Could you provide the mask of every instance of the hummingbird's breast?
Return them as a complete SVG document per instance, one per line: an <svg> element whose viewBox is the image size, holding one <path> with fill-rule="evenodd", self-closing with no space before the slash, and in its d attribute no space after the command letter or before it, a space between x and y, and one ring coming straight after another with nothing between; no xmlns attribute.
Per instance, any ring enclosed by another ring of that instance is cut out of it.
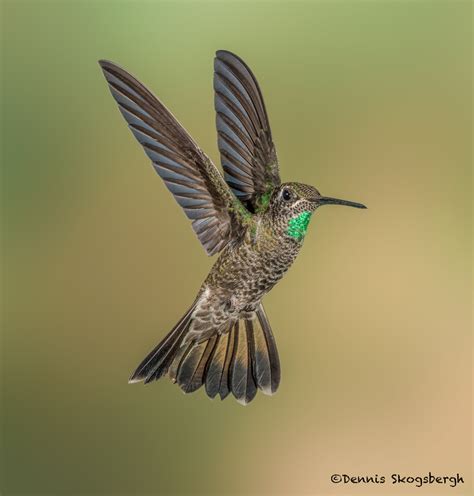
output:
<svg viewBox="0 0 474 496"><path fill-rule="evenodd" d="M217 260L202 287L225 302L231 312L236 313L251 311L258 306L262 298L284 275L295 259L302 244L291 239L275 236L267 231L255 232L247 236L238 244L229 244L223 251Z"/></svg>

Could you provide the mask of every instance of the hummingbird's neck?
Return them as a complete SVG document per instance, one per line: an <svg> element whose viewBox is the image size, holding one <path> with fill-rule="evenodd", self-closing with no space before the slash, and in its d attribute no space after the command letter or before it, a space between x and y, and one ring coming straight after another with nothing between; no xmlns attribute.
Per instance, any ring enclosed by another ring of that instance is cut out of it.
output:
<svg viewBox="0 0 474 496"><path fill-rule="evenodd" d="M300 241L305 237L309 223L311 218L312 212L308 211L303 211L295 217L290 219L287 224L286 234L291 237Z"/></svg>
<svg viewBox="0 0 474 496"><path fill-rule="evenodd" d="M276 242L278 240L282 241L287 240L292 242L292 244L296 241L302 243L306 234L309 223L313 212L304 210L306 211L296 213L292 216L282 216L277 213L273 212L263 216L262 223L264 226L264 232L271 233Z"/></svg>

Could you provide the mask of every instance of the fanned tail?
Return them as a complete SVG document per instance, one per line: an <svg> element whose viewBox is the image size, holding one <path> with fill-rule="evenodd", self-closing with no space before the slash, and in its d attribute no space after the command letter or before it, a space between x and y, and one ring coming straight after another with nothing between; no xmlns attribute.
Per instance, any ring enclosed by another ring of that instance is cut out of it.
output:
<svg viewBox="0 0 474 496"><path fill-rule="evenodd" d="M142 362L132 376L129 382L137 382L142 380L146 383L158 379L167 373L172 381L177 383L185 393L194 392L204 384L207 395L212 398L219 395L222 400L232 393L239 403L246 404L253 400L259 388L264 394L273 395L279 386L280 378L280 366L277 348L271 328L261 303L256 311L248 313L238 321L231 323L227 332L220 335L216 334L206 340L196 343L186 343L185 337L192 321L193 306L166 337L156 346Z"/></svg>
<svg viewBox="0 0 474 496"><path fill-rule="evenodd" d="M236 322L227 334L219 336L215 349L210 361L206 376L205 385L207 394L212 398L219 394L222 400L231 392L240 403L247 404L254 398L258 388L265 394L271 395L275 393L279 385L280 379L280 366L277 348L270 326L262 305L260 304L256 312L249 313L245 318Z"/></svg>

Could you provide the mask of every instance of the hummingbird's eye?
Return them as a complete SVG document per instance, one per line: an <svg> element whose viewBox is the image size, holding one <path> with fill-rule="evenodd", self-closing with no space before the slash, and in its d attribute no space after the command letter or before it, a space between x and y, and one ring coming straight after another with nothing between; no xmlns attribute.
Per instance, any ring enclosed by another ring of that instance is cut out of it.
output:
<svg viewBox="0 0 474 496"><path fill-rule="evenodd" d="M290 201L292 199L292 195L290 191L288 189L284 189L282 192L282 199L285 201Z"/></svg>

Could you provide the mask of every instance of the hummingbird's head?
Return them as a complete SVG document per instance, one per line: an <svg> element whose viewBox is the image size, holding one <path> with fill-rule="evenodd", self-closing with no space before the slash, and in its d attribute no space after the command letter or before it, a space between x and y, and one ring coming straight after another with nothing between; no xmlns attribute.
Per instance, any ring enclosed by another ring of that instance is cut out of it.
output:
<svg viewBox="0 0 474 496"><path fill-rule="evenodd" d="M270 208L282 229L284 234L299 241L303 240L312 214L319 206L331 204L342 205L358 208L367 208L362 204L330 197L322 196L317 189L312 186L300 183L282 183L279 188L275 189L270 200Z"/></svg>

